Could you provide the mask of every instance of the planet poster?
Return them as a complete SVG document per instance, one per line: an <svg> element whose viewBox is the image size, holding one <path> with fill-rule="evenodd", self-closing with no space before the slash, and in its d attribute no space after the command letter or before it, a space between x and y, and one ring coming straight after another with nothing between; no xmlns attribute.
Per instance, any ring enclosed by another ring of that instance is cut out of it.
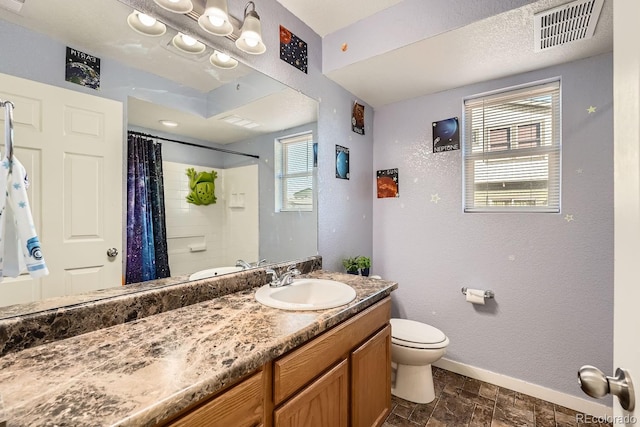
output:
<svg viewBox="0 0 640 427"><path fill-rule="evenodd" d="M377 192L377 198L395 198L399 197L398 174L398 167L393 169L379 170L376 172Z"/></svg>
<svg viewBox="0 0 640 427"><path fill-rule="evenodd" d="M77 84L98 90L100 86L100 58L93 56L70 47L67 47L66 52L66 59L65 80Z"/></svg>
<svg viewBox="0 0 640 427"><path fill-rule="evenodd" d="M340 145L336 145L336 178L345 179L349 180L349 149Z"/></svg>
<svg viewBox="0 0 640 427"><path fill-rule="evenodd" d="M459 127L458 118L456 117L432 123L433 129L433 152L438 153L447 151L458 150L460 149L459 136Z"/></svg>
<svg viewBox="0 0 640 427"><path fill-rule="evenodd" d="M365 109L364 105L354 102L352 114L352 131L361 135L365 135L364 123L364 119Z"/></svg>
<svg viewBox="0 0 640 427"><path fill-rule="evenodd" d="M303 72L307 73L308 60L307 43L302 40L286 28L280 25L280 59L288 63Z"/></svg>

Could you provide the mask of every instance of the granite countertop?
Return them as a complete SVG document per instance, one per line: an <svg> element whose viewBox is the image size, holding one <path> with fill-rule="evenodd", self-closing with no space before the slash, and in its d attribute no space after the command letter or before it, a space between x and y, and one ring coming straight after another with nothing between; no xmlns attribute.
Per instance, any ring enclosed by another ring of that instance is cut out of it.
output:
<svg viewBox="0 0 640 427"><path fill-rule="evenodd" d="M255 289L237 292L185 307L150 316L133 322L114 326L9 354L0 359L0 397L3 401L7 426L150 426L171 416L342 321L389 295L398 283L324 271L316 271L305 276L338 280L351 285L357 292L356 298L351 304L327 310L296 312L269 308L255 301Z"/></svg>

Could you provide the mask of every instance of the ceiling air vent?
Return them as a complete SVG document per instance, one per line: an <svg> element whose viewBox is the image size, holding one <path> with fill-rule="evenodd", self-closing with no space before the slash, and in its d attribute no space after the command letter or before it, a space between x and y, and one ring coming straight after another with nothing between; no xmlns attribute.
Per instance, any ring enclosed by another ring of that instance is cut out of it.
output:
<svg viewBox="0 0 640 427"><path fill-rule="evenodd" d="M558 7L538 13L534 15L534 25L535 51L541 51L572 42L583 39L591 38L594 33L603 4L604 0L577 0Z"/></svg>

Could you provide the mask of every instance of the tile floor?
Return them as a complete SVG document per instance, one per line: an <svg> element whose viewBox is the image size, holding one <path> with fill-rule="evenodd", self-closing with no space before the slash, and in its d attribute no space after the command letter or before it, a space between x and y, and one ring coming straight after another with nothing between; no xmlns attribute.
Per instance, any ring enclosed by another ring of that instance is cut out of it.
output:
<svg viewBox="0 0 640 427"><path fill-rule="evenodd" d="M572 410L513 391L434 367L433 369L436 399L428 404L417 404L392 396L392 410L382 427L415 427L419 426L438 427L560 427L612 426L611 424L581 423L583 414L579 414Z"/></svg>

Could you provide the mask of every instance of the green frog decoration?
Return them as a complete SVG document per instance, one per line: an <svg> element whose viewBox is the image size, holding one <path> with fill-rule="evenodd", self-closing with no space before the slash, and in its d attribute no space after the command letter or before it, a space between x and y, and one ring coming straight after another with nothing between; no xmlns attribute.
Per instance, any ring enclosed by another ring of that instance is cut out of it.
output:
<svg viewBox="0 0 640 427"><path fill-rule="evenodd" d="M196 172L194 168L187 168L186 173L190 180L189 185L191 191L186 198L186 202L198 205L204 205L215 204L217 199L215 195L215 180L217 177L217 172L213 170L210 172Z"/></svg>

